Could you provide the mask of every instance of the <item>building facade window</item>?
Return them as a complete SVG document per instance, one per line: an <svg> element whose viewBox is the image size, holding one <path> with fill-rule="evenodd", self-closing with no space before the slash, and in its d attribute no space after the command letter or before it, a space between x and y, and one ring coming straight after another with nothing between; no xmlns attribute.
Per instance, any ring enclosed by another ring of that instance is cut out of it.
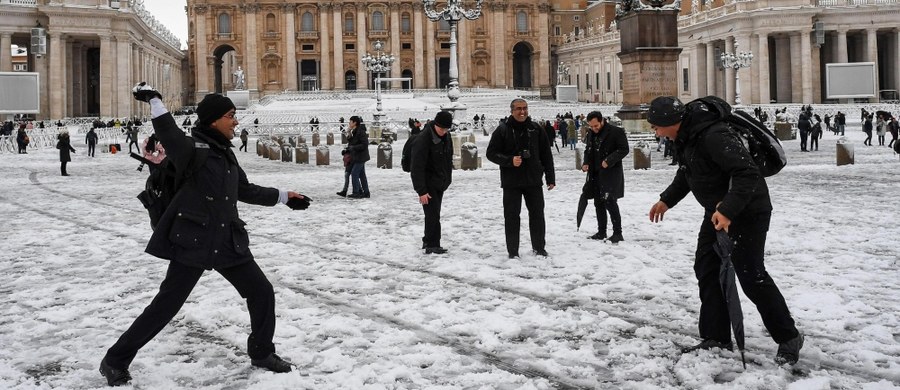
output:
<svg viewBox="0 0 900 390"><path fill-rule="evenodd" d="M344 17L344 32L347 33L353 33L355 28L354 25L354 17L352 13L346 13Z"/></svg>
<svg viewBox="0 0 900 390"><path fill-rule="evenodd" d="M527 14L523 11L518 11L516 15L516 24L518 33L524 33L528 32L528 25Z"/></svg>
<svg viewBox="0 0 900 390"><path fill-rule="evenodd" d="M310 12L306 10L301 17L301 31L307 32L311 32L315 30L314 15Z"/></svg>
<svg viewBox="0 0 900 390"><path fill-rule="evenodd" d="M270 13L266 15L265 29L266 28L266 33L274 33L277 31L275 15L272 13Z"/></svg>
<svg viewBox="0 0 900 390"><path fill-rule="evenodd" d="M372 15L372 22L373 30L380 31L386 30L385 29L384 19L384 15L383 13L379 11L375 11Z"/></svg>
<svg viewBox="0 0 900 390"><path fill-rule="evenodd" d="M450 26L449 22L443 19L440 19L439 24L439 31L441 31L445 32L450 30Z"/></svg>
<svg viewBox="0 0 900 390"><path fill-rule="evenodd" d="M411 32L411 22L410 15L411 14L404 12L401 17L401 32L402 32L406 33Z"/></svg>
<svg viewBox="0 0 900 390"><path fill-rule="evenodd" d="M224 13L219 14L218 18L218 34L229 34L232 32L231 19L229 14L222 12Z"/></svg>

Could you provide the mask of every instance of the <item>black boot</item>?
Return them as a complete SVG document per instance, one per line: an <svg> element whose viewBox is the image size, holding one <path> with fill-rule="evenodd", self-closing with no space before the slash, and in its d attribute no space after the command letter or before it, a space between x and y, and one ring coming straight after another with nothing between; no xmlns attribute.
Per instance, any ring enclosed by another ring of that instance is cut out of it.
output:
<svg viewBox="0 0 900 390"><path fill-rule="evenodd" d="M277 355L273 353L267 357L263 359L251 359L252 366L263 368L277 373L284 373L291 372L293 366L288 362L284 360Z"/></svg>
<svg viewBox="0 0 900 390"><path fill-rule="evenodd" d="M731 342L727 342L727 343L709 339L705 339L696 345L682 348L681 351L683 353L689 353L698 350L708 350L714 348L726 349L733 352L733 347Z"/></svg>
<svg viewBox="0 0 900 390"><path fill-rule="evenodd" d="M625 240L620 232L617 233L614 233L611 237L610 235L609 241L612 243L617 243Z"/></svg>
<svg viewBox="0 0 900 390"><path fill-rule="evenodd" d="M127 369L120 370L109 366L106 361L105 356L100 363L99 372L106 378L109 386L121 386L126 384L132 379L130 374Z"/></svg>
<svg viewBox="0 0 900 390"><path fill-rule="evenodd" d="M799 359L799 352L803 345L804 339L803 334L798 334L798 336L786 342L779 344L779 345L775 359L776 364L783 365L785 364L790 365L796 364Z"/></svg>
<svg viewBox="0 0 900 390"><path fill-rule="evenodd" d="M347 191L345 190L343 190L336 193L338 196L345 197L347 196Z"/></svg>

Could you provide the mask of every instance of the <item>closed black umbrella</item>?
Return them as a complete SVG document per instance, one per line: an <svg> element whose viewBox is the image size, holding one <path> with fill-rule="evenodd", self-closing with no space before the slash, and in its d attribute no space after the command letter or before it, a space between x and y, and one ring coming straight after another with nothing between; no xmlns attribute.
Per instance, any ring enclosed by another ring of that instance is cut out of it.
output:
<svg viewBox="0 0 900 390"><path fill-rule="evenodd" d="M576 220L577 226L577 230L579 230L589 199L592 199L597 196L604 196L604 194L598 194L599 191L597 187L596 182L592 180L590 173L586 177L586 181L579 199Z"/></svg>
<svg viewBox="0 0 900 390"><path fill-rule="evenodd" d="M744 354L745 344L745 338L743 324L743 315L738 293L737 289L735 272L731 259L734 243L724 230L719 230L717 233L717 241L713 246L716 253L721 258L721 262L719 276L720 285L725 299L732 328L737 346L741 354L742 364L746 369L746 363Z"/></svg>

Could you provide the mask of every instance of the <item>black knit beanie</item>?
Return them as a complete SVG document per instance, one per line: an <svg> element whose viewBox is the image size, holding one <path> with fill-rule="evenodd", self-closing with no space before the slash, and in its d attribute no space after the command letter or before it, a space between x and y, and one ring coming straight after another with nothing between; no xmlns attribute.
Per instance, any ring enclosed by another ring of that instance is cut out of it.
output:
<svg viewBox="0 0 900 390"><path fill-rule="evenodd" d="M196 111L198 115L197 123L203 125L209 125L223 116L231 110L236 108L230 98L217 94L207 94L198 105Z"/></svg>

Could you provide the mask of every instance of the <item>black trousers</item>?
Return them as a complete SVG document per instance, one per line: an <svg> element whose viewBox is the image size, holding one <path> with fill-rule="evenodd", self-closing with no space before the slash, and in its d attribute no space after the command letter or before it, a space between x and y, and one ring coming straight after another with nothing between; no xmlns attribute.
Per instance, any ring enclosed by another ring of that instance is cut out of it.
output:
<svg viewBox="0 0 900 390"><path fill-rule="evenodd" d="M818 139L820 138L817 134L813 134L811 138L810 137L810 142L809 149L812 150L818 150Z"/></svg>
<svg viewBox="0 0 900 390"><path fill-rule="evenodd" d="M521 188L503 188L504 221L507 250L509 255L518 256L521 206L523 197L529 216L529 225L531 242L533 250L545 250L545 229L544 206L543 190L541 186Z"/></svg>
<svg viewBox="0 0 900 390"><path fill-rule="evenodd" d="M93 157L95 156L96 143L88 143L88 156Z"/></svg>
<svg viewBox="0 0 900 390"><path fill-rule="evenodd" d="M176 261L170 261L166 276L161 285L159 291L152 301L121 336L113 346L109 348L106 355L107 362L112 368L125 369L130 366L138 351L159 333L179 311L204 271L203 269L186 266ZM248 355L253 359L262 359L275 351L273 341L276 318L274 310L275 302L273 287L256 263L252 260L237 266L216 270L232 284L247 302L251 321L251 331L248 341Z"/></svg>
<svg viewBox="0 0 900 390"><path fill-rule="evenodd" d="M764 213L735 219L730 226L729 235L735 242L731 260L743 292L756 307L766 328L776 343L783 343L797 336L798 332L784 299L775 283L766 271L764 264L764 249L771 213ZM716 241L715 229L710 220L712 213L707 211L700 229L694 267L698 281L701 304L699 324L700 338L726 342L731 341L731 331L728 311L722 290L719 283L719 273L721 258L714 252L713 245Z"/></svg>
<svg viewBox="0 0 900 390"><path fill-rule="evenodd" d="M609 213L609 217L613 227L613 234L622 234L621 221L621 216L619 208L617 204L617 199L604 199L594 197L594 203L598 227L598 232L606 232L607 226L607 210Z"/></svg>
<svg viewBox="0 0 900 390"><path fill-rule="evenodd" d="M61 175L67 175L67 169L66 171L67 161L61 161L61 167L60 165Z"/></svg>
<svg viewBox="0 0 900 390"><path fill-rule="evenodd" d="M130 153L133 145L134 147L137 151L139 153L141 152L140 147L137 142L136 140L132 140L129 144L129 151Z"/></svg>
<svg viewBox="0 0 900 390"><path fill-rule="evenodd" d="M799 131L799 132L801 140L801 151L806 151L807 149L807 145L808 131L802 130Z"/></svg>
<svg viewBox="0 0 900 390"><path fill-rule="evenodd" d="M422 205L424 213L424 230L423 243L426 248L433 247L440 247L441 233L441 227L440 216L442 203L443 193L442 191L432 191L428 193L432 196L428 204Z"/></svg>
<svg viewBox="0 0 900 390"><path fill-rule="evenodd" d="M869 131L864 131L867 137L864 141L864 145L868 145L871 146L872 135L872 131L871 130Z"/></svg>
<svg viewBox="0 0 900 390"><path fill-rule="evenodd" d="M247 141L243 141L242 139L242 144L239 148L239 151L242 150L246 152L247 152Z"/></svg>

